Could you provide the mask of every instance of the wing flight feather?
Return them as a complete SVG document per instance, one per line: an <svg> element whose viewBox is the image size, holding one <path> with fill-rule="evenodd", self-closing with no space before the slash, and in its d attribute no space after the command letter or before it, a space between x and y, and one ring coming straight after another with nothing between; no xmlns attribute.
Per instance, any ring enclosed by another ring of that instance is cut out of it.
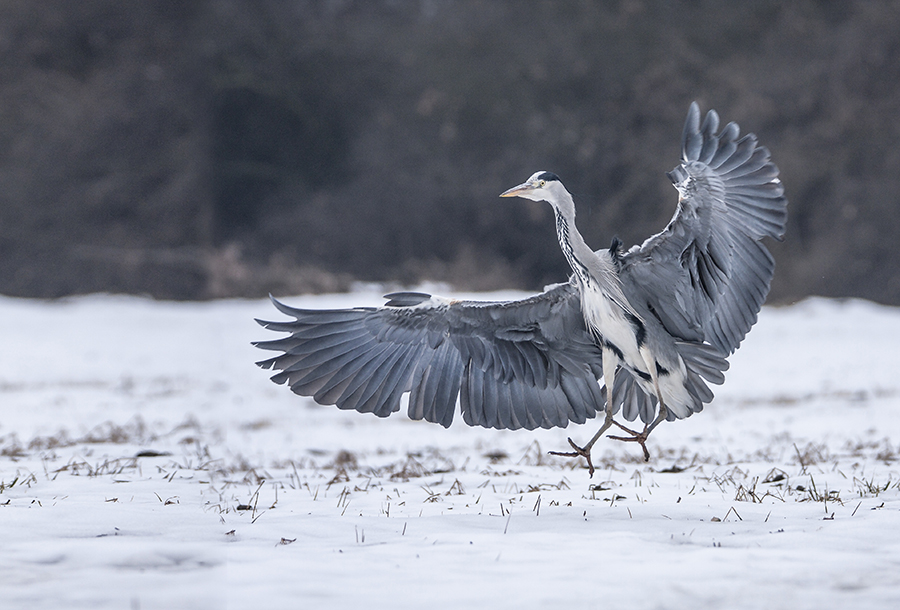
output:
<svg viewBox="0 0 900 610"><path fill-rule="evenodd" d="M374 414L383 417L400 409L402 394L409 393L408 416L450 426L458 401L465 421L471 425L507 429L565 426L571 421L582 423L604 408L605 399L597 379L602 369L601 354L584 328L578 293L572 284L560 284L526 300L503 302L475 302L442 300L423 293L394 293L384 307L337 310L298 310L272 299L279 311L294 319L286 322L259 322L268 329L290 333L286 337L256 343L257 347L282 353L257 364L278 371L272 378L275 382L288 384L295 393L313 397L317 402Z"/></svg>
<svg viewBox="0 0 900 610"><path fill-rule="evenodd" d="M759 145L753 133L740 137L738 125L729 122L717 135L719 120L715 111L709 111L701 125L699 107L694 103L690 108L684 129L682 162L669 175L680 194L674 217L663 231L621 255L620 273L626 294L635 306L656 315L669 333L681 340L710 343L725 355L733 354L757 318L757 314L767 295L774 270L774 260L762 241L766 237L778 240L783 239L787 213L783 187L768 149Z"/></svg>

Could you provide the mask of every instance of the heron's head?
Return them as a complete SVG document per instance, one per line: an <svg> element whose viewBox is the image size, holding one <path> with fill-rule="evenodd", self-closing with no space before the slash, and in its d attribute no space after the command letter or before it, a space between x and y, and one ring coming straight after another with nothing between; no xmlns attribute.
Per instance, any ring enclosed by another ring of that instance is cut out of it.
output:
<svg viewBox="0 0 900 610"><path fill-rule="evenodd" d="M545 171L538 171L531 176L527 181L502 193L499 197L511 197L515 196L530 199L536 201L546 201L554 205L560 200L559 193L565 190L556 174Z"/></svg>

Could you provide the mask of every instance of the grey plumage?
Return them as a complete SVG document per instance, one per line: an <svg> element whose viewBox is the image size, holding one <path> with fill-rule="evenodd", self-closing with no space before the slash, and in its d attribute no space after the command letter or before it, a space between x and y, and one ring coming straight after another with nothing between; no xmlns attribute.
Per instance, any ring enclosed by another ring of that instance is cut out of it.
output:
<svg viewBox="0 0 900 610"><path fill-rule="evenodd" d="M408 393L408 416L450 426L457 401L466 424L507 429L564 427L570 422L581 423L606 410L605 431L617 411L629 422L639 417L647 424L642 439L660 420L687 417L714 398L707 383L722 384L727 361L754 323L768 292L775 262L761 239L783 239L787 204L776 166L752 134L740 138L738 126L731 122L718 132L718 115L710 110L701 123L698 105L692 104L684 127L682 162L668 174L680 195L675 215L663 231L623 253L618 248L590 251L574 226L574 204L555 174L537 171L527 182L503 194L548 201L555 208L560 245L574 272L569 281L528 299L506 302L453 301L420 293L393 293L383 307L320 311L291 308L272 299L278 310L294 319L287 322L260 322L266 329L290 333L284 338L254 344L281 353L258 364L280 371L271 378L320 403L385 416L400 409L402 396ZM601 377L613 396L610 405L598 381Z"/></svg>
<svg viewBox="0 0 900 610"><path fill-rule="evenodd" d="M393 293L385 307L327 311L294 309L272 299L278 309L296 320L288 322L260 322L268 329L292 333L284 339L255 343L259 347L284 353L258 364L282 371L271 378L277 383L287 383L295 393L313 397L317 402L384 416L400 409L401 394L409 392L408 416L450 426L458 397L464 421L470 425L509 429L565 426L569 421L583 423L605 405L603 395L596 381L601 366L600 355L584 327L574 286L564 283L528 300L500 303L453 301L418 293Z"/></svg>

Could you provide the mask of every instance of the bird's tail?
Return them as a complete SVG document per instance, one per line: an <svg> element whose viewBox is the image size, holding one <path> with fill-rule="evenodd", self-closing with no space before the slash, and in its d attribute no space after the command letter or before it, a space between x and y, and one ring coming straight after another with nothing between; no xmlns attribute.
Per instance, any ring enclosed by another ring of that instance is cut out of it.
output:
<svg viewBox="0 0 900 610"><path fill-rule="evenodd" d="M704 404L712 401L714 395L708 386L707 382L719 385L724 382L724 372L729 369L729 364L719 349L707 344L692 342L676 342L676 350L685 364L685 375L683 380L671 380L678 386L677 390L667 392L665 387L661 387L668 410L668 420L682 419L702 410ZM616 399L615 413L621 408L623 417L629 421L633 421L639 417L645 423L652 422L655 417L658 403L656 397L644 390L641 383L628 371L620 368L616 375L613 393Z"/></svg>

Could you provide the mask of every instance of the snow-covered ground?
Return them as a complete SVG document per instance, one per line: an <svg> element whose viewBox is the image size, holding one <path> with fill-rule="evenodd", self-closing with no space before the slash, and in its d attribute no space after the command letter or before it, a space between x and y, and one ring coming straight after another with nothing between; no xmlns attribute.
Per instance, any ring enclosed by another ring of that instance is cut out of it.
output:
<svg viewBox="0 0 900 610"><path fill-rule="evenodd" d="M583 463L547 456L548 449L565 449L567 435L584 442L597 424L563 430L503 432L468 428L459 420L448 430L397 414L388 420L313 404L268 381L268 374L252 364L266 355L249 342L275 336L254 324L253 317L280 319L268 302L165 303L136 298L95 296L54 302L0 299L0 608L694 608L900 608L900 311L857 301L809 300L790 307L764 309L711 405L694 417L659 427L648 444L653 459L643 464L636 446L604 440L595 449L598 471L591 480ZM284 299L309 308L380 304L380 294L364 290L353 294Z"/></svg>

